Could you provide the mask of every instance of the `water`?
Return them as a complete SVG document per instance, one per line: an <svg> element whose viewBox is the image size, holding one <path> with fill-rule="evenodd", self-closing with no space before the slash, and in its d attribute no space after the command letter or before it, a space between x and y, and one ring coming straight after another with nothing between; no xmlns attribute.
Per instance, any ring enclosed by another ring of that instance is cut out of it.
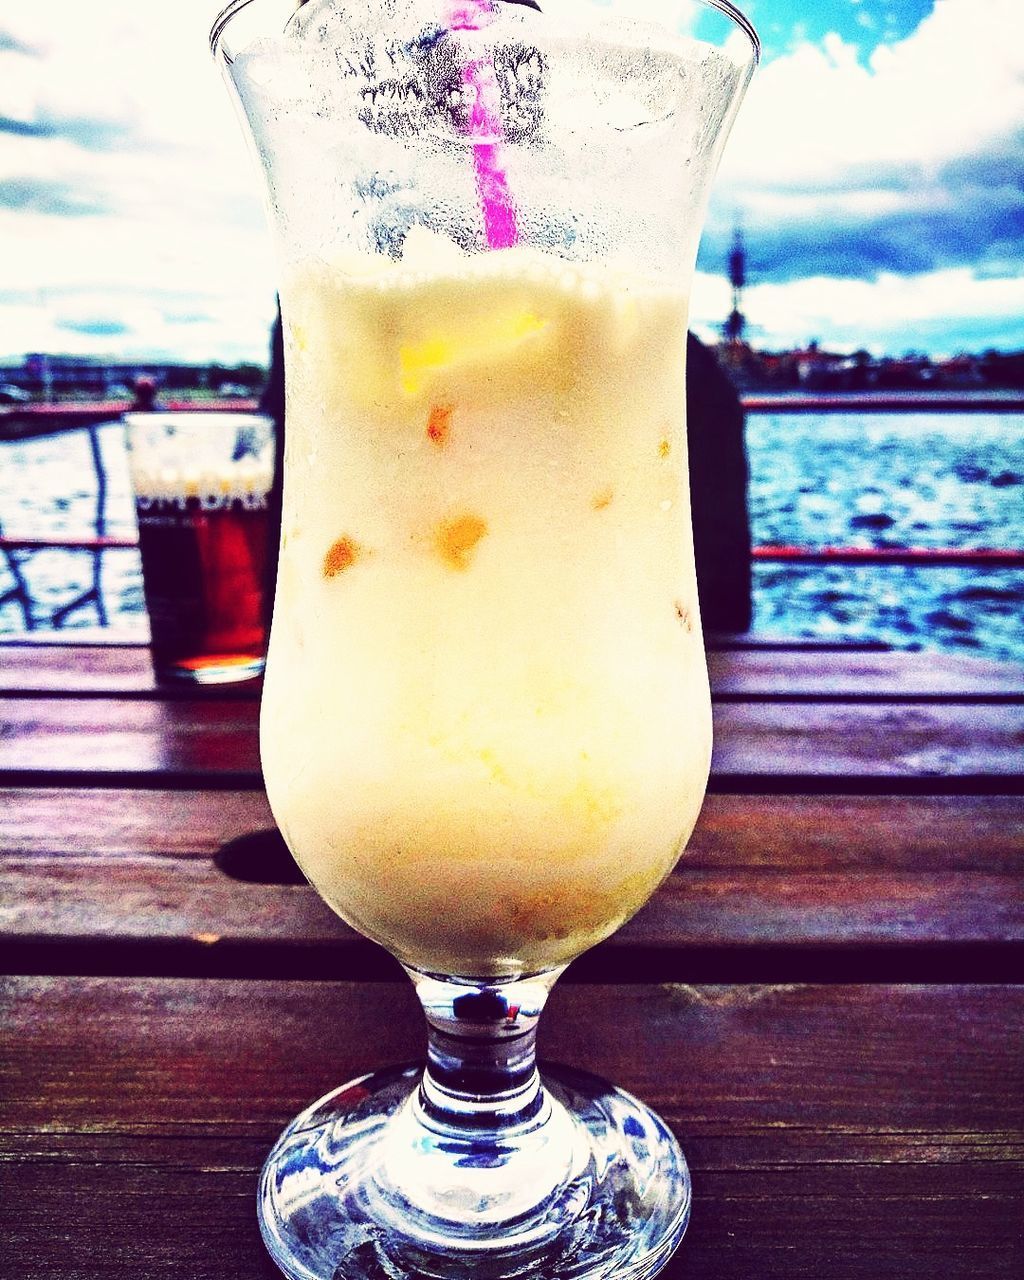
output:
<svg viewBox="0 0 1024 1280"><path fill-rule="evenodd" d="M754 543L855 547L1024 548L1024 415L918 413L750 415L747 438L751 476L750 507ZM877 640L896 648L939 648L1005 660L1024 660L1024 570L885 566L802 566L760 563L755 566L755 630L774 634L837 639Z"/></svg>
<svg viewBox="0 0 1024 1280"><path fill-rule="evenodd" d="M96 533L97 481L87 430L75 430L21 442L0 442L0 531L13 537L87 537ZM30 592L38 631L49 631L52 613L93 585L93 556L90 552L53 549L16 554ZM138 551L117 549L103 553L101 582L109 623L119 633L149 639ZM96 429L107 481L105 534L133 538L137 532L122 424L114 423ZM0 634L20 633L26 630L21 606L12 601L0 608ZM96 609L85 607L68 616L63 631L98 626ZM4 555L0 554L0 597L15 584Z"/></svg>
<svg viewBox="0 0 1024 1280"><path fill-rule="evenodd" d="M924 413L750 415L747 434L751 474L750 504L754 542L809 546L1024 547L1024 415ZM1005 660L1024 661L1024 570L881 566L807 566L755 564L754 630L773 635L878 641L896 648L933 648ZM22 536L86 536L95 531L96 486L86 432L76 431L20 443L0 443L0 528ZM21 557L41 627L56 609L92 584L92 555L54 550ZM147 637L138 552L117 550L103 556L103 590L111 624L120 632ZM109 424L98 431L108 481L107 534L132 537L135 525L121 425ZM0 634L23 631L22 611L13 601L0 608ZM96 626L96 610L87 606L68 617L64 630ZM13 583L0 556L0 595Z"/></svg>

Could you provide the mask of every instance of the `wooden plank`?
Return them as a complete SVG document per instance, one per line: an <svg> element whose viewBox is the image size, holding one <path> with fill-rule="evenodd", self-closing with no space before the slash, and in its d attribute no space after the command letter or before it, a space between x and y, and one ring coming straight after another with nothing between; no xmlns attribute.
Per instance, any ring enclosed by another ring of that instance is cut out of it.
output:
<svg viewBox="0 0 1024 1280"><path fill-rule="evenodd" d="M777 872L803 870L950 871L1024 875L1024 798L1017 796L850 796L709 794L684 858L688 867L718 869L761 868ZM272 816L263 791L183 791L100 789L0 788L0 857L112 860L122 867L130 857L146 860L209 859L226 841L272 825Z"/></svg>
<svg viewBox="0 0 1024 1280"><path fill-rule="evenodd" d="M0 791L0 858L34 856L65 859L80 856L96 859L112 859L122 866L124 858L159 859L207 859L227 841L274 824L264 791L179 791L103 789L15 788Z"/></svg>
<svg viewBox="0 0 1024 1280"><path fill-rule="evenodd" d="M139 644L137 635L131 642L75 644L54 642L48 643L0 644L0 694L54 695L59 697L113 695L124 698L147 697L172 698L209 696L210 690L197 689L186 682L159 684L154 675L148 645ZM216 692L221 697L235 689L249 697L258 697L261 682L257 679L240 682L238 686L221 686Z"/></svg>
<svg viewBox="0 0 1024 1280"><path fill-rule="evenodd" d="M141 615L134 615L132 621L104 627L98 625L77 627L66 630L36 630L32 632L17 632L0 635L0 673L8 656L35 649L67 651L63 660L66 671L74 666L73 656L81 648L107 648L120 647L143 649L148 645L149 631L148 621Z"/></svg>
<svg viewBox="0 0 1024 1280"><path fill-rule="evenodd" d="M1024 779L1024 714L1019 706L1004 705L832 702L823 704L780 702L720 704L715 707L715 751L712 764L712 787L742 791L806 790L809 784L823 791L883 791L940 792L962 788L1020 793Z"/></svg>
<svg viewBox="0 0 1024 1280"><path fill-rule="evenodd" d="M910 699L1024 701L1024 663L1003 663L944 653L876 651L850 648L818 650L795 647L774 649L757 646L751 641L747 649L710 649L708 659L713 695L719 700L863 699L905 701ZM0 689L1 693L69 695L115 694L125 697L209 697L185 685L156 685L146 646L46 645L0 645ZM260 681L249 681L238 687L245 696L259 696ZM223 686L216 696L232 692Z"/></svg>
<svg viewBox="0 0 1024 1280"><path fill-rule="evenodd" d="M713 693L717 700L746 700L777 701L803 699L842 701L863 699L900 702L915 700L970 701L1024 701L1024 663L1003 663L934 652L869 652L845 651L809 654L797 651L748 650L739 652L710 652L708 660Z"/></svg>
<svg viewBox="0 0 1024 1280"><path fill-rule="evenodd" d="M659 1109L680 1137L694 1173L694 1223L664 1280L792 1280L961 1277L999 1279L1020 1276L1024 1219L1024 1084L1021 1047L1024 997L1018 988L780 988L594 987L556 987L542 1030L543 1054L615 1080ZM419 1015L408 987L380 988L344 984L33 979L7 983L0 1060L6 1088L0 1138L7 1175L3 1214L6 1256L18 1259L19 1280L188 1276L193 1280L274 1277L259 1242L253 1205L258 1166L278 1131L308 1101L368 1068L418 1056L422 1042Z"/></svg>
<svg viewBox="0 0 1024 1280"><path fill-rule="evenodd" d="M1024 875L1024 796L967 796L743 795L709 794L685 857L687 865L719 869L757 867L783 872L791 870L901 872L970 872Z"/></svg>
<svg viewBox="0 0 1024 1280"><path fill-rule="evenodd" d="M773 975L824 980L868 978L1003 980L1024 957L1024 798L789 797L710 796L687 855L644 910L577 966L577 977L725 980ZM226 875L212 858L223 841L265 826L271 819L263 796L240 794L25 791L0 793L0 864L6 891L0 918L9 972L241 974L394 978L398 970L383 954L341 923L306 885L252 883Z"/></svg>
<svg viewBox="0 0 1024 1280"><path fill-rule="evenodd" d="M717 704L712 789L751 791L946 791L960 789L1020 793L1024 788L1024 709L1015 705L905 704L775 702ZM257 732L258 706L254 701L214 697L177 702L109 698L57 699L24 697L0 699L0 785L210 786L258 788L260 784Z"/></svg>
<svg viewBox="0 0 1024 1280"><path fill-rule="evenodd" d="M108 785L121 775L130 785L173 784L187 778L201 778L204 785L260 786L257 733L258 703L215 697L178 702L156 700L128 701L111 696L86 699L7 698L0 702L0 781L6 772L9 780L68 781L77 777Z"/></svg>
<svg viewBox="0 0 1024 1280"><path fill-rule="evenodd" d="M1024 961L1024 885L1019 877L998 875L798 873L782 878L762 872L716 873L681 866L638 916L580 961L576 979L747 981L760 977L829 981L904 980L1005 981ZM131 866L117 873L80 862L63 867L42 867L38 861L5 866L4 967L8 972L333 977L392 979L398 970L386 956L335 918L308 886L241 884L217 875L208 863L190 862L173 878L162 868Z"/></svg>

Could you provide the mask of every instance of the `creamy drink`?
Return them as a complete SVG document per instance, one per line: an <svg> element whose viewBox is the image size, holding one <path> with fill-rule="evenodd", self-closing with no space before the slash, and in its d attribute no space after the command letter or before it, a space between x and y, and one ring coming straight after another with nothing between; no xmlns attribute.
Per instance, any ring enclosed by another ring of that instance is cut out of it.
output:
<svg viewBox="0 0 1024 1280"><path fill-rule="evenodd" d="M439 237L414 228L399 262L359 257L291 268L282 289L288 368L288 427L282 551L263 711L262 759L274 814L304 872L338 913L406 962L429 971L478 976L530 972L565 962L612 931L641 906L673 865L696 820L710 765L710 708L690 543L684 412L685 295L671 288L518 247L470 257Z"/></svg>

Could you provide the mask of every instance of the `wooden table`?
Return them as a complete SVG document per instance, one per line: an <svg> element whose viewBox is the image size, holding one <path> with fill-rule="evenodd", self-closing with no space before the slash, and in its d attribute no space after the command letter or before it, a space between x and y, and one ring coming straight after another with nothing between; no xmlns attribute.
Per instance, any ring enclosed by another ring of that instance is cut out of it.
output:
<svg viewBox="0 0 1024 1280"><path fill-rule="evenodd" d="M648 907L612 939L574 964L554 992L542 1032L542 1053L610 1077L659 1108L679 1135L694 1171L695 1207L691 1229L666 1278L1015 1277L1024 1276L1024 988L1009 984L1024 968L1024 670L933 655L748 644L711 653L717 739L710 795L687 857ZM308 1101L355 1074L420 1053L423 1032L411 992L391 960L337 921L307 886L230 878L213 857L226 841L270 824L258 766L254 691L196 695L157 689L141 647L0 646L0 855L2 859L3 1037L0 1053L0 1274L25 1279L90 1277L272 1278L254 1220L256 1170L278 1130Z"/></svg>

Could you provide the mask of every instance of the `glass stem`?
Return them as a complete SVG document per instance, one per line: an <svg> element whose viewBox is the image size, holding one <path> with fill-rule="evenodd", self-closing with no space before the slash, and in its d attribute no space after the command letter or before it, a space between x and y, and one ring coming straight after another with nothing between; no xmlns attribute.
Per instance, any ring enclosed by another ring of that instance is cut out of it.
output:
<svg viewBox="0 0 1024 1280"><path fill-rule="evenodd" d="M577 1127L564 1106L542 1087L536 1067L536 1027L548 994L561 969L514 981L471 981L433 976L409 969L428 1021L428 1062L418 1089L390 1124L386 1153L379 1177L388 1197L427 1234L439 1231L475 1239L501 1223L538 1221L568 1181L578 1157Z"/></svg>
<svg viewBox="0 0 1024 1280"><path fill-rule="evenodd" d="M409 969L428 1023L427 1063L417 1101L421 1120L432 1129L479 1140L491 1134L497 1142L513 1133L520 1135L544 1121L545 1099L536 1066L536 1037L539 1018L553 983L562 971L558 969L528 978L505 982L482 982L433 977Z"/></svg>

